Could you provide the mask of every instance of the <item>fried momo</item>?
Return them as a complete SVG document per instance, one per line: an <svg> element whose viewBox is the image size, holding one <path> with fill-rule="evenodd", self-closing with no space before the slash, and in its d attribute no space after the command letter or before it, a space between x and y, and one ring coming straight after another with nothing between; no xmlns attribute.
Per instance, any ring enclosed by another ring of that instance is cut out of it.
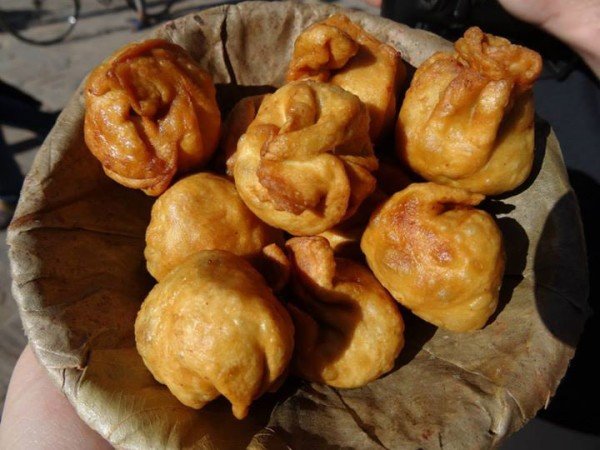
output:
<svg viewBox="0 0 600 450"><path fill-rule="evenodd" d="M399 114L396 140L398 153L414 171L429 180L487 195L494 195L513 190L525 181L531 172L534 146L534 108L532 86L540 74L542 64L540 55L533 51L511 43L506 39L483 33L479 28L470 28L455 44L455 54L436 53L417 69Z"/></svg>
<svg viewBox="0 0 600 450"><path fill-rule="evenodd" d="M454 331L468 331L482 328L496 309L504 268L505 259L501 232L494 220L488 213L474 208L485 197L464 190L430 183L421 183L412 185L391 197L372 217L362 237L361 247L369 266L377 278L396 300L430 323Z"/></svg>
<svg viewBox="0 0 600 450"><path fill-rule="evenodd" d="M172 394L189 407L200 409L221 394L231 402L234 416L239 419L246 417L250 404L265 392L276 387L286 372L293 350L293 326L289 314L273 295L261 276L242 258L227 252L216 250L196 253L173 271L153 288L143 303L135 323L135 332L137 348L146 365L156 380L168 387Z"/></svg>
<svg viewBox="0 0 600 450"><path fill-rule="evenodd" d="M223 151L222 161L225 166L227 175L233 177L233 168L235 164L237 147L239 139L246 131L251 122L253 121L264 98L264 95L258 95L244 98L237 103L230 112L223 126L223 134L221 140L221 148Z"/></svg>
<svg viewBox="0 0 600 450"><path fill-rule="evenodd" d="M362 386L392 369L396 358L404 345L404 324L395 302L367 268L350 260L335 257L327 241L321 237L292 238L286 245L291 256L293 296L288 305L296 330L296 345L293 363L295 373L308 380L340 388L353 388Z"/></svg>
<svg viewBox="0 0 600 450"><path fill-rule="evenodd" d="M207 162L212 155L218 142L220 127L220 112L215 98L216 92L210 75L197 65L181 47L160 39L154 39L128 45L97 67L89 76L85 89L86 110L84 127L85 141L91 152L101 163L106 174L115 181L125 186L143 190L147 195L157 196L166 190L175 174L200 167Z"/></svg>
<svg viewBox="0 0 600 450"><path fill-rule="evenodd" d="M379 41L343 15L336 14L323 21L310 26L296 40L290 65L286 77L287 81L306 79L335 84L356 95L366 104L370 115L370 136L374 142L388 129L392 127L396 112L396 93L406 77L406 71L399 54L394 48Z"/></svg>
<svg viewBox="0 0 600 450"><path fill-rule="evenodd" d="M264 247L277 242L283 243L283 237L281 232L272 228L261 221L250 211L240 199L232 182L223 177L208 173L200 173L184 178L176 183L157 199L152 208L150 222L146 232L146 242L145 255L148 270L153 277L160 281L174 268L192 254L202 250L225 250L250 260L259 259Z"/></svg>
<svg viewBox="0 0 600 450"><path fill-rule="evenodd" d="M365 107L357 97L334 85L305 81L287 84L272 94L265 97L256 117L238 143L234 173L236 187L244 202L264 222L295 235L314 235L330 228L353 214L361 203L375 188L376 181L371 173L378 165L368 133L369 118Z"/></svg>

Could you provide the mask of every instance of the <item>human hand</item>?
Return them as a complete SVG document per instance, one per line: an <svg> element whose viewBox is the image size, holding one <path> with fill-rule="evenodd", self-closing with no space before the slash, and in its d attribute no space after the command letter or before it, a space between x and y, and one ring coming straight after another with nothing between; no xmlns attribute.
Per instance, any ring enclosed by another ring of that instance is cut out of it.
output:
<svg viewBox="0 0 600 450"><path fill-rule="evenodd" d="M53 383L28 346L23 352L16 365L12 375L0 424L0 449L25 450L47 449L78 450L83 448L93 450L108 449L112 448L109 443L84 423L77 415L72 405Z"/></svg>
<svg viewBox="0 0 600 450"><path fill-rule="evenodd" d="M532 23L566 43L582 57L598 77L600 77L600 0L498 0L501 5L510 13L521 20ZM367 3L377 6L381 6L381 0L363 0Z"/></svg>
<svg viewBox="0 0 600 450"><path fill-rule="evenodd" d="M500 4L509 12L519 19L533 24L562 40L580 54L596 75L600 77L600 0L499 0Z"/></svg>

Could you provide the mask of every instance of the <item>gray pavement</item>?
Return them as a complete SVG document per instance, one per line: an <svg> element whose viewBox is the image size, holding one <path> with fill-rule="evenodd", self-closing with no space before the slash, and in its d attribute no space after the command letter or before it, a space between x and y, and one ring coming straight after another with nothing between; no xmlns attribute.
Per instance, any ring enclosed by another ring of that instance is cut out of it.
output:
<svg viewBox="0 0 600 450"><path fill-rule="evenodd" d="M142 37L144 32L133 31L131 22L135 14L126 8L124 0L114 0L107 8L94 0L82 0L82 16L71 36L63 43L47 47L38 47L21 43L5 33L0 33L0 78L38 98L46 111L60 110L86 74L111 52L129 41ZM5 231L0 231L0 412L3 408L5 393L13 367L26 341L19 318L16 305L10 291L10 278ZM539 448L553 449L576 448L584 450L600 448L600 439L576 433L536 419L510 440L504 448L513 450ZM16 144L20 151L13 156L24 174L28 172L38 148L33 140L33 133L8 127L1 127L8 145ZM172 9L173 16L179 16L197 9L226 2L222 1L180 0L175 3ZM359 0L341 0L336 2L344 6L363 9L378 15L378 9L364 4Z"/></svg>

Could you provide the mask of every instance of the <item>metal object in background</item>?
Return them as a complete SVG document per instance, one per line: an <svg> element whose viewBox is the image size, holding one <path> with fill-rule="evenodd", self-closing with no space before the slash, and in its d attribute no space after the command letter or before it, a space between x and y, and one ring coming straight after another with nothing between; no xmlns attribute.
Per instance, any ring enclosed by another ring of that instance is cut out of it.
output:
<svg viewBox="0 0 600 450"><path fill-rule="evenodd" d="M0 27L22 41L36 45L51 45L62 41L71 33L77 22L80 10L80 0L3 0L0 4Z"/></svg>
<svg viewBox="0 0 600 450"><path fill-rule="evenodd" d="M141 29L158 23L168 17L171 7L175 0L165 0L164 4L160 5L161 2L154 2L154 5L148 5L146 0L126 0L129 7L136 11L137 17L136 28ZM148 6L154 6L159 5L159 7L156 11L150 11ZM103 0L107 2L111 0Z"/></svg>
<svg viewBox="0 0 600 450"><path fill-rule="evenodd" d="M78 21L81 8L79 0L3 0L0 4L0 30L4 30L24 42L36 45L49 45L61 42L71 33ZM149 3L145 0L124 0L128 7L137 12L134 24L136 29L141 29L159 22L168 18L171 6L176 0L159 0ZM96 0L106 7L110 7L114 0Z"/></svg>

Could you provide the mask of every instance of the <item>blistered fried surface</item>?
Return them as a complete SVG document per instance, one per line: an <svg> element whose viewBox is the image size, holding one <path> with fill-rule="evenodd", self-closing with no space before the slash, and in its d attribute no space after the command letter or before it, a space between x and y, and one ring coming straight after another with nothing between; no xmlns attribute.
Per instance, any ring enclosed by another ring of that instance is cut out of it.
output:
<svg viewBox="0 0 600 450"><path fill-rule="evenodd" d="M221 139L221 148L223 152L222 157L226 167L226 171L227 175L233 177L233 168L235 164L237 147L239 139L246 131L251 122L253 121L264 98L264 94L255 96L246 97L236 103L228 115L223 125L223 131Z"/></svg>
<svg viewBox="0 0 600 450"><path fill-rule="evenodd" d="M378 165L368 134L368 114L365 107L356 96L336 86L310 81L289 83L265 98L255 118L238 142L234 175L237 190L248 207L260 218L271 225L295 235L308 235L317 234L332 227L354 213L363 200L374 190L376 181L371 173Z"/></svg>
<svg viewBox="0 0 600 450"><path fill-rule="evenodd" d="M163 383L185 405L199 409L222 394L231 402L233 413L239 420L244 418L252 401L277 384L285 373L293 351L293 326L288 313L273 295L261 276L242 258L223 251L202 251L189 258L152 289L142 305L135 324L135 331L137 348L146 365L157 381Z"/></svg>
<svg viewBox="0 0 600 450"><path fill-rule="evenodd" d="M232 182L223 177L208 173L199 173L180 180L157 199L152 208L151 219L146 232L146 246L144 251L148 270L159 282L167 273L193 253L203 250L225 250L251 260L259 258L264 247L272 243L283 241L282 233L259 220L245 205L239 197Z"/></svg>
<svg viewBox="0 0 600 450"><path fill-rule="evenodd" d="M197 65L181 47L160 39L154 39L128 45L99 66L90 74L85 91L86 110L84 130L86 143L90 150L101 163L106 174L122 185L143 190L148 195L157 196L166 190L175 174L202 166L212 155L218 142L220 127L220 113L215 97L215 89L210 75Z"/></svg>
<svg viewBox="0 0 600 450"><path fill-rule="evenodd" d="M493 218L485 212L474 208L483 199L482 195L470 193L460 189L428 183L413 184L391 197L373 216L363 235L361 246L370 267L377 278L399 302L427 321L444 328L456 331L468 331L482 328L496 309L505 260L501 233Z"/></svg>
<svg viewBox="0 0 600 450"><path fill-rule="evenodd" d="M536 52L511 43L506 39L483 33L479 28L471 28L455 44L455 54L436 53L418 68L403 103L398 120L396 142L398 152L411 168L426 179L488 195L500 194L514 189L524 182L532 169L534 142L534 108L532 86L541 71L541 57Z"/></svg>
<svg viewBox="0 0 600 450"><path fill-rule="evenodd" d="M286 77L287 81L307 79L335 84L356 95L366 104L370 115L370 136L375 141L392 125L396 112L396 92L406 77L406 70L398 52L392 47L379 41L341 14L336 14L307 28L296 40L292 57Z"/></svg>
<svg viewBox="0 0 600 450"><path fill-rule="evenodd" d="M319 237L292 238L286 245L291 258L293 295L288 305L296 330L296 345L292 370L305 379L342 388L350 388L362 386L392 369L395 360L404 345L404 324L395 302L366 267L347 259L336 258L326 239Z"/></svg>

